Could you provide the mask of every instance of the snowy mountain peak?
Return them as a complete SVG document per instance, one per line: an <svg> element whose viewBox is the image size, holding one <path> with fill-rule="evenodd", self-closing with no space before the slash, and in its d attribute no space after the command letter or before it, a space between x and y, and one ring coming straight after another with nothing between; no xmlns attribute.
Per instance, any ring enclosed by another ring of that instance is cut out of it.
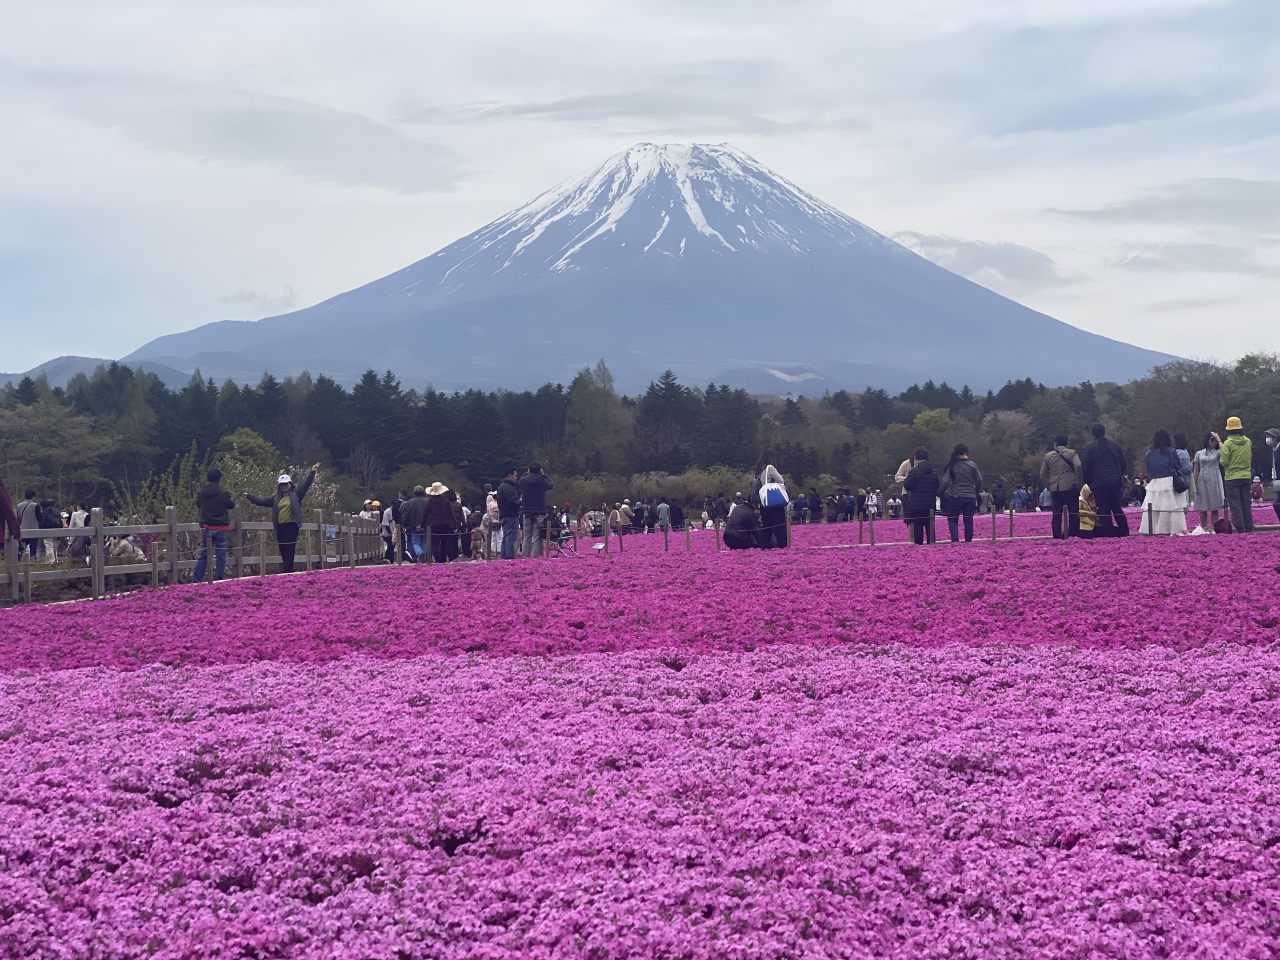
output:
<svg viewBox="0 0 1280 960"><path fill-rule="evenodd" d="M517 277L619 267L644 258L697 258L748 253L793 257L810 255L816 247L847 247L853 243L888 240L804 191L731 144L638 144L613 156L595 168L567 180L429 259L449 263L437 282L446 296L479 279L488 281L504 273Z"/></svg>

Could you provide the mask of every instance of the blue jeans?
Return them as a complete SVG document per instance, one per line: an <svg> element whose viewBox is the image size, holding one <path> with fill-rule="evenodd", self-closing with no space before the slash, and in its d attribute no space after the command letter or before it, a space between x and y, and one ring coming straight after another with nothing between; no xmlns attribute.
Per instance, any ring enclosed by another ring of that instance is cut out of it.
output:
<svg viewBox="0 0 1280 960"><path fill-rule="evenodd" d="M973 538L973 519L976 503L975 498L967 498L949 497L948 502L947 516L951 542L959 542L959 517L963 512L965 532L965 542L971 542Z"/></svg>
<svg viewBox="0 0 1280 960"><path fill-rule="evenodd" d="M201 548L193 576L194 582L202 582L206 575L208 559L208 550L209 540L213 541L215 552L215 580L222 580L225 574L226 558L230 540L229 531L223 530L212 530L201 527Z"/></svg>
<svg viewBox="0 0 1280 960"><path fill-rule="evenodd" d="M501 560L513 560L516 556L516 546L520 536L520 521L518 517L508 517L499 519L502 531Z"/></svg>
<svg viewBox="0 0 1280 960"><path fill-rule="evenodd" d="M425 554L427 549L427 536L424 532L423 534L415 533L410 535L410 549L413 562L420 562Z"/></svg>

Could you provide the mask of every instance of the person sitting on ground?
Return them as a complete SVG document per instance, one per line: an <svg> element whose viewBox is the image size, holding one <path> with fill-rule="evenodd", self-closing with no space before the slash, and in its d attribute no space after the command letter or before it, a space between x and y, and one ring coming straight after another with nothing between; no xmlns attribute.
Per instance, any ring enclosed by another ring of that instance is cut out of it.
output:
<svg viewBox="0 0 1280 960"><path fill-rule="evenodd" d="M754 509L739 492L726 521L723 538L726 546L732 550L759 547L758 537L761 525Z"/></svg>
<svg viewBox="0 0 1280 960"><path fill-rule="evenodd" d="M301 483L296 488L289 474L281 474L278 479L277 491L271 496L259 497L244 491L243 497L258 506L271 507L272 521L281 555L283 572L292 574L300 524L302 519L301 504L315 479L321 464L315 463Z"/></svg>
<svg viewBox="0 0 1280 960"><path fill-rule="evenodd" d="M1081 488L1079 495L1078 508L1078 531L1076 536L1083 539L1090 539L1094 538L1098 515L1097 508L1093 492L1088 484L1084 484Z"/></svg>

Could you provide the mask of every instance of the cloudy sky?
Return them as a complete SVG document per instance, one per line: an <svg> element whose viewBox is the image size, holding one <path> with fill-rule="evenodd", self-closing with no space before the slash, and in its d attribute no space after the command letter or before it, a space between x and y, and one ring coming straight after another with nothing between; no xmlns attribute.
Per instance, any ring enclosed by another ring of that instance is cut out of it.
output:
<svg viewBox="0 0 1280 960"><path fill-rule="evenodd" d="M573 2L396 3L63 2L0 5L0 370L19 371L59 355L121 357L153 337L219 319L253 319L308 305L404 266L636 141L733 143L816 195L958 273L1082 328L1179 355L1225 359L1280 343L1280 5L1272 0L1004 0Z"/></svg>

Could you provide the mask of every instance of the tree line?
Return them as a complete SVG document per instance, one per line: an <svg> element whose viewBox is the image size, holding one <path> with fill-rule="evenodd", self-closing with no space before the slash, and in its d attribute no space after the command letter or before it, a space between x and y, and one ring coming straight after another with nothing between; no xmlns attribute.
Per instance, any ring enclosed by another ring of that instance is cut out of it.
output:
<svg viewBox="0 0 1280 960"><path fill-rule="evenodd" d="M266 373L255 386L202 378L198 371L181 390L170 390L158 377L115 362L72 378L63 389L29 378L0 390L0 468L10 488L32 487L60 501L117 505L188 463L232 454L252 456L265 472L277 465L322 461L337 482L336 502L355 507L365 495L387 496L398 486L439 477L473 494L509 467L537 460L562 481L559 488L570 501L656 492L702 497L708 485L740 484L763 446L771 446L792 483L828 491L838 486L885 488L898 464L918 444L946 453L955 442L966 442L986 475L1016 483L1033 477L1054 436L1064 433L1081 446L1097 421L1136 459L1157 427L1187 433L1194 451L1209 428L1221 430L1227 415L1240 415L1254 443L1257 474L1270 476L1270 465L1261 432L1280 423L1280 356L1254 353L1231 365L1175 360L1132 382L1049 387L1025 378L983 395L927 380L894 396L881 389L827 392L820 397L764 396L723 385L688 386L668 370L637 396L619 395L604 360L579 372L569 385L547 383L534 392L405 390L392 372L368 371L350 390L324 374L278 378Z"/></svg>

